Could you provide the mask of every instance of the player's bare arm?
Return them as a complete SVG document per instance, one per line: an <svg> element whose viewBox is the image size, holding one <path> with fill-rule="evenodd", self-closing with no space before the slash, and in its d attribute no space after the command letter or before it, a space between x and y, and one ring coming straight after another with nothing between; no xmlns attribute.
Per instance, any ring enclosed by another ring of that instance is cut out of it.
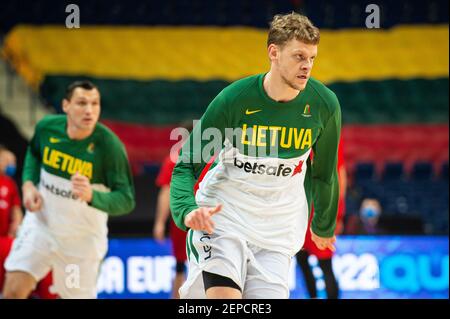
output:
<svg viewBox="0 0 450 319"><path fill-rule="evenodd" d="M167 220L170 214L170 207L169 203L170 197L170 186L163 186L160 190L158 194L156 218L153 230L153 235L155 239L159 241L163 241L165 236L165 228Z"/></svg>

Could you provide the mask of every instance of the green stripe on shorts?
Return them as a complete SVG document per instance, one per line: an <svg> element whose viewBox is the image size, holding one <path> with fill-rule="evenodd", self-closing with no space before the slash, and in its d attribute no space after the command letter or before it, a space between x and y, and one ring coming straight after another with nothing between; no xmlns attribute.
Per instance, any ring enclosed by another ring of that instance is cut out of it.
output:
<svg viewBox="0 0 450 319"><path fill-rule="evenodd" d="M197 262L199 262L199 255L194 245L193 244L193 239L192 241L193 235L194 231L193 233L192 229L189 237L189 239L191 246L191 248L195 258L196 258Z"/></svg>
<svg viewBox="0 0 450 319"><path fill-rule="evenodd" d="M190 255L191 251L189 242L189 238L187 241L186 239L186 244L187 254L188 262L190 259ZM189 230L188 233L191 233L191 230Z"/></svg>

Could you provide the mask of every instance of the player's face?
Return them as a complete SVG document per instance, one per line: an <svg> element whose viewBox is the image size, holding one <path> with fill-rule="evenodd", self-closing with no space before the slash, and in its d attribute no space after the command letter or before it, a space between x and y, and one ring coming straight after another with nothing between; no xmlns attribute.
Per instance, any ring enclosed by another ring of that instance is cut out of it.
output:
<svg viewBox="0 0 450 319"><path fill-rule="evenodd" d="M68 125L70 125L76 129L82 131L93 131L100 115L100 95L97 89L86 90L78 87L73 92L71 99L63 101L63 110L67 115L68 121Z"/></svg>
<svg viewBox="0 0 450 319"><path fill-rule="evenodd" d="M277 58L274 62L284 82L293 89L300 90L304 89L310 76L314 61L314 60L317 55L318 46L313 44L306 44L293 38L282 47L277 46L278 50Z"/></svg>

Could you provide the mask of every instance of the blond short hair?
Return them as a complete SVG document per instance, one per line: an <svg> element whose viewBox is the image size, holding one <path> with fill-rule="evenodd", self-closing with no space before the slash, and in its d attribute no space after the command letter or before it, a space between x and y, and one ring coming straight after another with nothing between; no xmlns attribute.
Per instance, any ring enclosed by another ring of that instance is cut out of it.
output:
<svg viewBox="0 0 450 319"><path fill-rule="evenodd" d="M297 40L307 44L312 44L316 45L319 44L320 38L320 33L318 28L314 26L312 22L305 16L294 12L282 15L275 15L270 24L270 27L268 35L267 46L274 44L282 46L287 42L294 38Z"/></svg>

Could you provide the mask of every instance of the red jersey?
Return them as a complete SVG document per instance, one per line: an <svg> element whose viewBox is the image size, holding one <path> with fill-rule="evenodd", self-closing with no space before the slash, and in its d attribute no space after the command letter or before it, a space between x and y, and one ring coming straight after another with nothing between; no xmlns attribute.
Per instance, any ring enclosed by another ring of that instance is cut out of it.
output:
<svg viewBox="0 0 450 319"><path fill-rule="evenodd" d="M160 170L156 179L156 184L158 187L169 186L171 180L172 172L176 164L176 163L171 160L170 156L167 156L164 160L161 166Z"/></svg>
<svg viewBox="0 0 450 319"><path fill-rule="evenodd" d="M11 220L11 216L12 208L21 206L21 201L19 193L16 185L13 179L9 177L4 175L0 175L0 237L7 236Z"/></svg>

